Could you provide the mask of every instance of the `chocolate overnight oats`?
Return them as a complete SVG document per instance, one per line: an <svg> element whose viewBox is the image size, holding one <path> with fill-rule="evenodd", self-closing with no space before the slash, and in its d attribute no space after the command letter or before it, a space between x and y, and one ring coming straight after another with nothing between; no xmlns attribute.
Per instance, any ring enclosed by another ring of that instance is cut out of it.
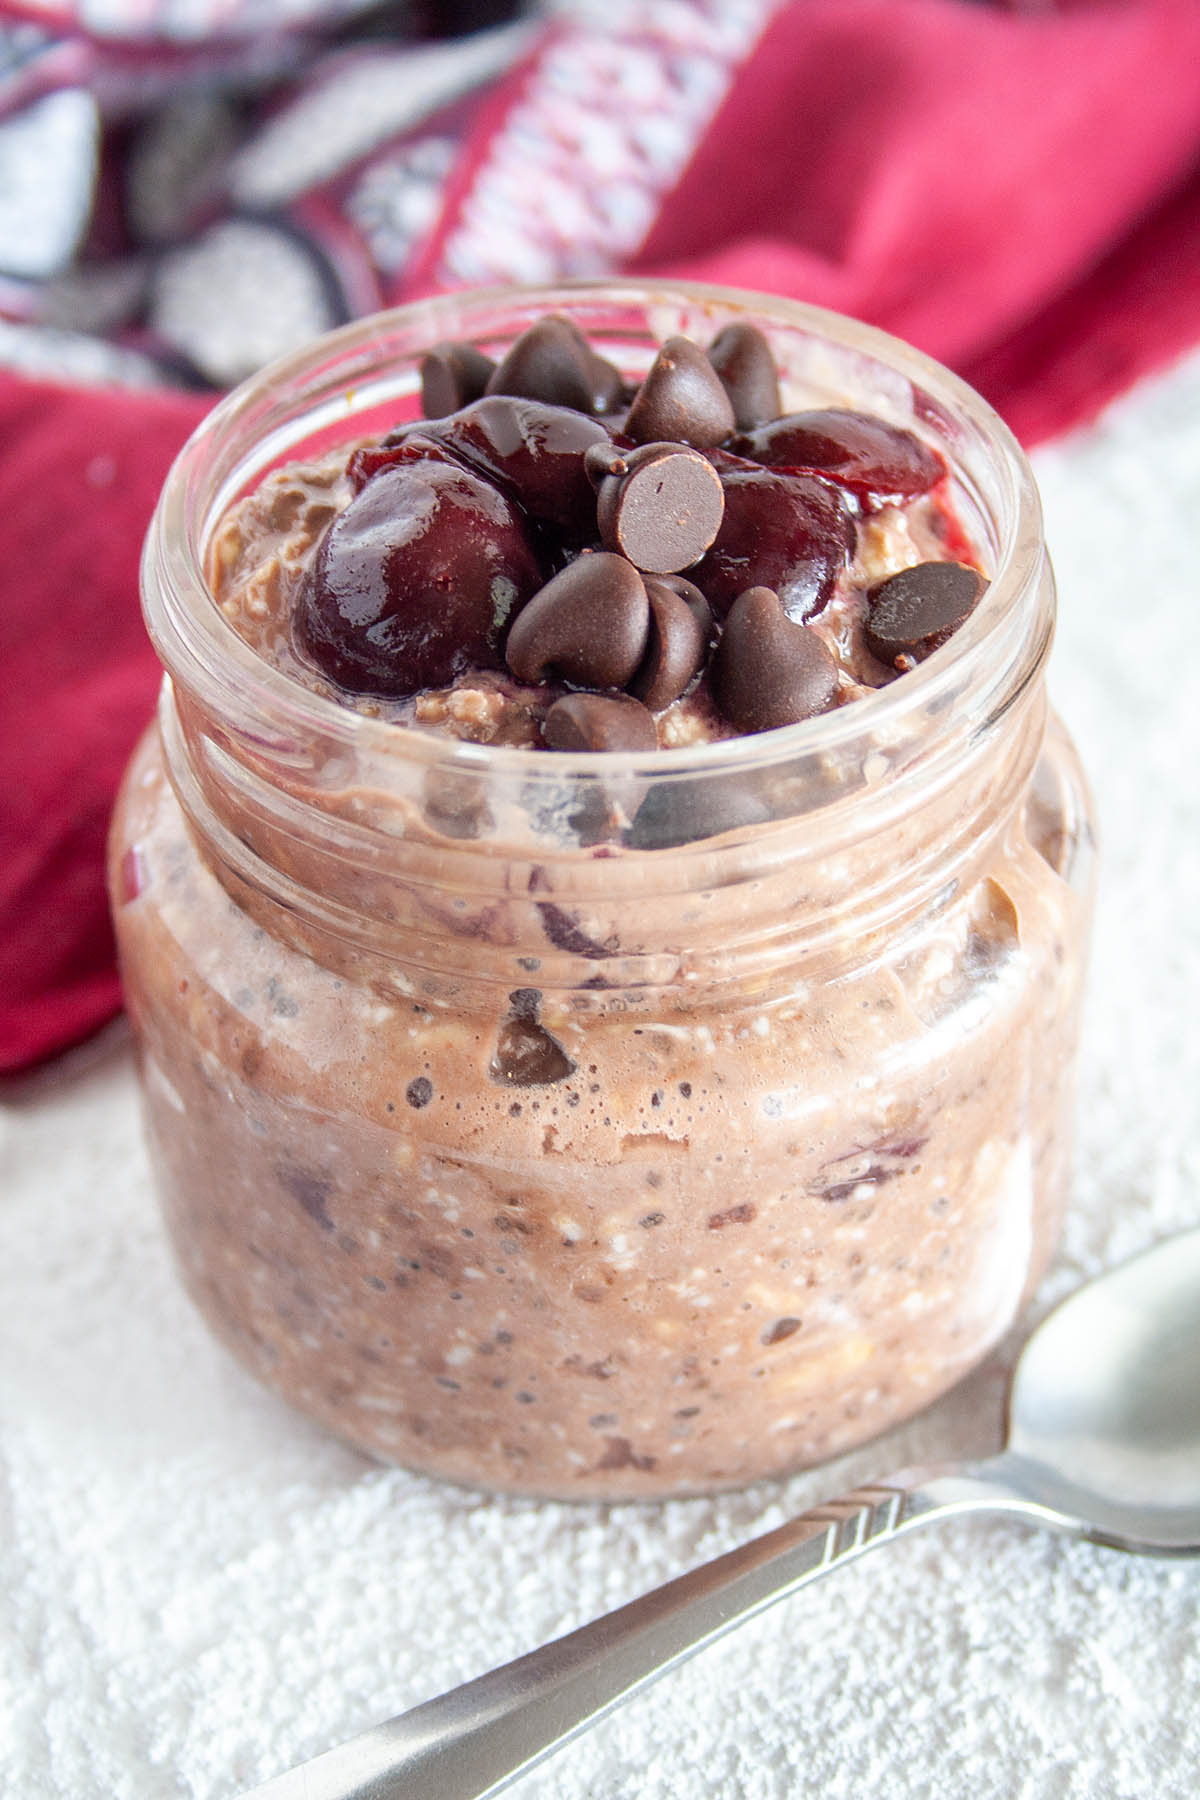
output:
<svg viewBox="0 0 1200 1800"><path fill-rule="evenodd" d="M661 1496L743 1482L832 1456L922 1408L973 1366L1010 1326L1051 1250L1064 1198L1078 1001L1090 899L1086 798L1070 744L1046 715L1043 681L1054 603L1027 467L983 402L917 354L846 320L752 296L614 286L439 301L349 328L231 397L181 456L161 502L144 563L147 618L169 674L158 723L133 760L113 832L113 895L129 1002L141 1048L150 1139L173 1243L189 1292L237 1356L290 1401L369 1453L468 1483L567 1497Z"/></svg>

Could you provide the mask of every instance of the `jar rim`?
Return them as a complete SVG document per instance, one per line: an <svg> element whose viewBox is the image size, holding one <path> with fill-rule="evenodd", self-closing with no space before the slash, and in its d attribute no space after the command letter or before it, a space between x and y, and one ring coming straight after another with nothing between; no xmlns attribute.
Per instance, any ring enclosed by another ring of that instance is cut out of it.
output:
<svg viewBox="0 0 1200 1800"><path fill-rule="evenodd" d="M360 318L271 363L227 394L195 429L172 463L146 537L142 563L143 607L150 636L168 674L188 691L210 717L229 720L241 732L316 734L349 752L398 753L431 769L482 771L536 783L540 773L559 784L603 774L656 780L767 770L805 756L829 756L879 735L903 735L903 721L936 712L954 692L991 678L1001 711L1038 671L1049 651L1050 630L1030 645L1023 633L1011 642L1018 671L994 664L995 643L1020 610L1035 576L1042 537L1041 505L1027 457L1006 423L967 383L924 353L879 329L825 308L765 293L689 281L578 278L547 285L475 288L417 301ZM475 743L372 717L301 685L246 644L216 605L204 566L204 551L222 509L205 507L204 469L265 397L290 390L322 357L349 360L406 323L421 321L426 345L447 337L467 313L519 303L537 311L559 310L585 298L597 304L694 305L790 328L872 359L971 428L990 455L1002 505L994 569L981 602L949 641L902 678L827 713L765 732L652 751L559 752L543 757L520 747Z"/></svg>

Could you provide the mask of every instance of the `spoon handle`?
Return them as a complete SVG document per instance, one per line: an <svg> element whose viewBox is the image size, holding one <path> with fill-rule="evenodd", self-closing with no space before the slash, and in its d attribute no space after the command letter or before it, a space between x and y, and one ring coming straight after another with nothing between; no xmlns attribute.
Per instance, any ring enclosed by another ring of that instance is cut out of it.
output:
<svg viewBox="0 0 1200 1800"><path fill-rule="evenodd" d="M952 1512L1004 1504L981 1467L904 1472L893 1484L860 1487L694 1569L557 1640L400 1715L256 1789L243 1800L486 1800L656 1677L815 1577L926 1521Z"/></svg>

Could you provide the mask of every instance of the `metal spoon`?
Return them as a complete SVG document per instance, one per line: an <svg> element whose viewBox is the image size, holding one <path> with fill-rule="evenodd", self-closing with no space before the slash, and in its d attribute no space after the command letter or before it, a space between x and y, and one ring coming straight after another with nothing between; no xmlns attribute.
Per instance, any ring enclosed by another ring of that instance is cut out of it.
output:
<svg viewBox="0 0 1200 1800"><path fill-rule="evenodd" d="M903 1471L886 1484L861 1487L697 1568L550 1644L423 1704L254 1790L245 1800L481 1800L499 1791L631 1695L721 1635L835 1566L920 1525L966 1511L1003 1511L1106 1546L1158 1555L1200 1554L1200 1229L1174 1238L1080 1289L1046 1318L1026 1343L1010 1386L1007 1446L988 1461Z"/></svg>

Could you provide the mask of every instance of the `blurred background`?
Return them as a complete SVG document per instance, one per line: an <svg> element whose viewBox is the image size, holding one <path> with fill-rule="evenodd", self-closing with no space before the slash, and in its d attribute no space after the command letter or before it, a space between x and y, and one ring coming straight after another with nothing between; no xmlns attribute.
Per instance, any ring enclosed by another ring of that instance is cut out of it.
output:
<svg viewBox="0 0 1200 1800"><path fill-rule="evenodd" d="M438 288L620 272L687 273L795 294L882 323L1008 396L1015 336L1039 320L1059 351L1066 322L1044 319L1051 302L1076 302L1073 331L1087 331L1085 290L1115 253L1147 254L1136 238L1186 200L1200 150L1200 18L1193 0L610 0L398 0L381 6L338 0L4 0L0 5L0 365L91 381L221 388L346 317ZM1134 362L1117 357L1107 386L1127 378Z"/></svg>
<svg viewBox="0 0 1200 1800"><path fill-rule="evenodd" d="M393 0L0 0L0 1072L23 1069L84 1038L120 1008L102 876L103 838L120 771L152 705L159 673L138 619L136 559L169 460L219 392L318 333L366 311L448 288L618 273L685 276L789 295L858 316L908 339L967 376L1031 446L1076 425L1200 338L1200 7L1192 0Z"/></svg>

